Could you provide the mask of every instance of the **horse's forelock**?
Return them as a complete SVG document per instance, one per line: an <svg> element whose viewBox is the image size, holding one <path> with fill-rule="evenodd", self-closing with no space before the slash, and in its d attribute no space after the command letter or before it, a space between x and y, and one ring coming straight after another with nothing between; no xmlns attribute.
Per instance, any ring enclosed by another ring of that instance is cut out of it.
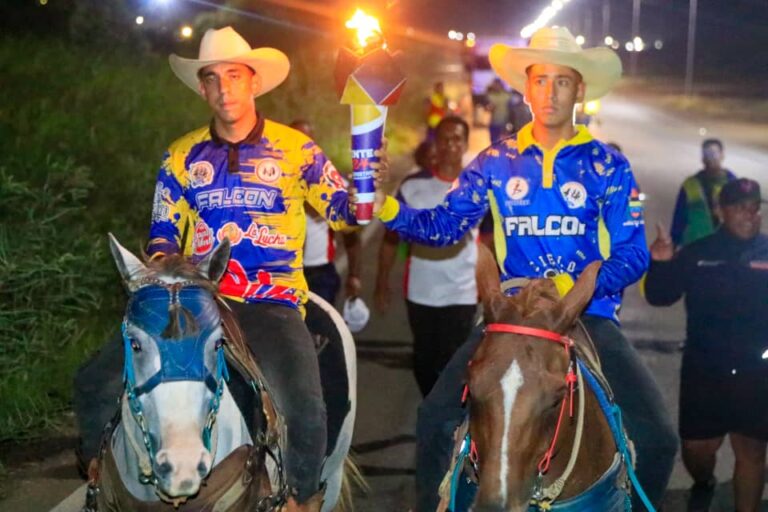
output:
<svg viewBox="0 0 768 512"><path fill-rule="evenodd" d="M187 281L195 283L215 295L217 294L217 286L200 273L199 268L181 256L177 255L171 255L147 263L148 268L158 279L166 281L170 284L180 281Z"/></svg>

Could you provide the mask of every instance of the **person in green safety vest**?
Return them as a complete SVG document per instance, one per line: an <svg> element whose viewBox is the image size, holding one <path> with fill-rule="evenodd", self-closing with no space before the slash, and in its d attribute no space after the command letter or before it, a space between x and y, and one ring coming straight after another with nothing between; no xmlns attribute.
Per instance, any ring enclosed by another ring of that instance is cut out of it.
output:
<svg viewBox="0 0 768 512"><path fill-rule="evenodd" d="M670 235L676 248L688 245L694 241L714 233L720 224L718 201L720 191L726 183L736 178L734 174L722 166L724 156L723 143L718 139L707 139L702 144L702 160L704 168L684 181L679 192L673 216L672 226Z"/></svg>

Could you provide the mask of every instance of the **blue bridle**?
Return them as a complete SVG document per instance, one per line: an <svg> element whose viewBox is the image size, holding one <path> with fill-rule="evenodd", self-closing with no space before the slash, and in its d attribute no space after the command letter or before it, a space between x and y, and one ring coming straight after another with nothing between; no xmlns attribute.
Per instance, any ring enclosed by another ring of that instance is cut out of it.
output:
<svg viewBox="0 0 768 512"><path fill-rule="evenodd" d="M154 448L150 439L139 397L149 393L161 383L184 381L204 382L213 395L210 401L208 417L202 433L203 442L207 450L211 451L211 432L215 421L224 387L224 381L229 379L222 340L216 342L216 367L213 374L205 364L205 348L207 340L222 325L215 299L210 292L195 282L168 284L154 279L151 284L139 288L131 295L122 324L122 331L125 357L124 366L124 384L131 412L142 432L144 444L151 460L154 460ZM129 326L134 326L153 339L158 348L160 356L160 369L138 386L133 361L133 352L141 350L140 342L129 335ZM141 479L145 483L156 483L155 474ZM172 320L176 322L176 328L170 328Z"/></svg>

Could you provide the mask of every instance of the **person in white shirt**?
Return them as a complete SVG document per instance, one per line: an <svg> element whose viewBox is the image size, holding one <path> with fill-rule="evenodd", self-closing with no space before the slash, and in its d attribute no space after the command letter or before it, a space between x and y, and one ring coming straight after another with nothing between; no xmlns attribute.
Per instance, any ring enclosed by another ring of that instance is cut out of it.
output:
<svg viewBox="0 0 768 512"><path fill-rule="evenodd" d="M472 229L460 243L449 247L435 248L417 244L409 244L405 290L408 318L414 339L414 373L421 392L425 396L429 393L440 372L456 350L469 336L477 308L477 291L475 277L477 254L477 229ZM398 199L414 208L432 208L440 203L463 168L462 158L468 147L469 126L462 118L446 117L436 127L437 162L432 168L424 168L406 177L399 188ZM374 296L376 308L382 313L387 311L391 302L390 273L395 260L400 239L395 232L387 231L383 237L379 252L376 286Z"/></svg>

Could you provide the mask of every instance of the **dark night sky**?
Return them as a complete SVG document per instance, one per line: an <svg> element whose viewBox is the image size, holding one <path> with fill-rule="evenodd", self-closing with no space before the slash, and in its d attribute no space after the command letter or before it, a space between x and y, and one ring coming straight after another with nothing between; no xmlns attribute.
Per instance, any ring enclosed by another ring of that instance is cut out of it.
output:
<svg viewBox="0 0 768 512"><path fill-rule="evenodd" d="M338 18L346 17L355 5L376 7L383 18L385 32L389 23L431 32L447 41L447 33L450 29L490 36L518 35L521 28L534 20L550 0L204 0L214 4L228 4L278 20L308 26L315 30L338 33ZM748 79L758 82L768 77L768 0L698 0L696 63L697 73L734 81ZM640 34L649 45L659 38L664 42L664 50L646 52L640 60L642 71L678 74L685 63L689 0L641 0ZM599 45L604 37L602 17L603 6L606 1L610 4L610 34L624 43L631 38L632 0L571 0L550 23L568 26L575 35L580 33L587 37L587 46ZM159 0L124 0L131 10L141 11L164 10L169 26L192 20L201 7L195 0L164 0L168 7L158 7ZM12 16L23 11L29 14L29 9L18 9L20 0L0 0L0 27L22 30L24 23L36 23L28 16ZM277 7L281 3L302 3L325 11L323 16ZM51 6L72 4L79 0L48 0ZM38 0L24 0L24 5L33 6ZM297 30L297 34L313 33ZM274 25L285 31L284 25ZM47 27L51 19L42 24Z"/></svg>

